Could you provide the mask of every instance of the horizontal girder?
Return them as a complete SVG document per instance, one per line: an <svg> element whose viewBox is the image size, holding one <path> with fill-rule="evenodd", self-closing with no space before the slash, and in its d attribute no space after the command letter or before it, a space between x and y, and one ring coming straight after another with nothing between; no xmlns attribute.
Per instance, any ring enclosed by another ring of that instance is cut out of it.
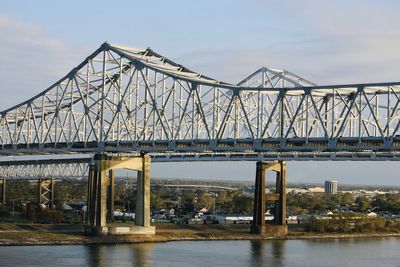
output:
<svg viewBox="0 0 400 267"><path fill-rule="evenodd" d="M400 152L387 151L375 152L365 151L367 152L303 152L301 153L288 151L279 153L274 152L268 153L242 153L238 152L200 153L157 153L151 154L151 160L153 163L162 162L207 162L240 161L272 161L276 160L289 161L385 161L400 161ZM16 160L4 161L0 161L0 178L13 179L54 179L58 180L63 179L87 179L89 166L93 161L91 157L89 158L48 159L34 160L26 160L22 161Z"/></svg>

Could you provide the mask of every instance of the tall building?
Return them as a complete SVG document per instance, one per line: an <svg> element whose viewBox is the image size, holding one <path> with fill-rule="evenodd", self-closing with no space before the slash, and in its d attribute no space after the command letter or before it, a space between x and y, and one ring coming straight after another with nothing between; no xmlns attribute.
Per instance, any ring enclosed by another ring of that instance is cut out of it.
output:
<svg viewBox="0 0 400 267"><path fill-rule="evenodd" d="M337 188L338 182L335 180L329 180L325 181L325 193L336 194L337 192Z"/></svg>

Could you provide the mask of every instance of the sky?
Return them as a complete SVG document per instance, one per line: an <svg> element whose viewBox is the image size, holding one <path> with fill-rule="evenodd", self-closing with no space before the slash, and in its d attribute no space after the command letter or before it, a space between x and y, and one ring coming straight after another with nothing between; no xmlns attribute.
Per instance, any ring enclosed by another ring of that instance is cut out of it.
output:
<svg viewBox="0 0 400 267"><path fill-rule="evenodd" d="M339 0L331 1L302 0L216 1L78 1L72 0L66 1L0 0L0 111L34 96L48 87L76 66L105 41L136 47L148 47L193 70L226 82L236 83L262 66L285 69L304 77L318 84L334 84L368 82L400 81L399 63L400 59L400 34L399 23L400 1ZM288 162L288 182L322 182L327 179L335 178L341 183L399 185L400 163L376 162ZM153 164L152 172L155 177L179 177L234 180L254 180L255 162L235 162L231 163L163 163Z"/></svg>

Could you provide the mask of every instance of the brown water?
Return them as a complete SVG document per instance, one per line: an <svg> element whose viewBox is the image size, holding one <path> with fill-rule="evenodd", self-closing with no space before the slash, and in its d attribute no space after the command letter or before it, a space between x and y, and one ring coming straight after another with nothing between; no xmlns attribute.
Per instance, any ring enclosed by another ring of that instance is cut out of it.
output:
<svg viewBox="0 0 400 267"><path fill-rule="evenodd" d="M212 267L221 266L361 266L365 267L372 266L400 266L400 238L383 238L381 239L314 240L261 241L199 241L177 242L146 244L120 245L32 246L20 246L0 247L0 266L54 266L58 267L67 266L159 266L208 266Z"/></svg>

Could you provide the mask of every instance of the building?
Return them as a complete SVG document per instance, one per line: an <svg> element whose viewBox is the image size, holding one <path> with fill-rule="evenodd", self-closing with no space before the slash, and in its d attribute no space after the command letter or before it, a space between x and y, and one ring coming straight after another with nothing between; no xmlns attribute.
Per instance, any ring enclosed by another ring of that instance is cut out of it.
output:
<svg viewBox="0 0 400 267"><path fill-rule="evenodd" d="M287 188L286 192L289 193L299 194L300 193L304 194L309 193L323 193L325 192L325 188L323 187L312 187L308 188L305 187L301 188Z"/></svg>
<svg viewBox="0 0 400 267"><path fill-rule="evenodd" d="M324 188L322 187L310 187L312 188L308 188L308 191L311 193L322 193L324 192Z"/></svg>
<svg viewBox="0 0 400 267"><path fill-rule="evenodd" d="M337 186L338 182L335 180L329 180L325 181L325 193L336 194L337 192Z"/></svg>

